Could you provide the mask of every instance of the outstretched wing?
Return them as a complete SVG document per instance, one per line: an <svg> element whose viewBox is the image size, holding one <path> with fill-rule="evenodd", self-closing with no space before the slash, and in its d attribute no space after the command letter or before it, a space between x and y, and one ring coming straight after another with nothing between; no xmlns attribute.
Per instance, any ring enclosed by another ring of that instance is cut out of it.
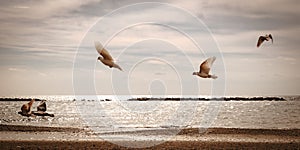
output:
<svg viewBox="0 0 300 150"><path fill-rule="evenodd" d="M271 34L269 34L269 37L272 41L273 44L273 38Z"/></svg>
<svg viewBox="0 0 300 150"><path fill-rule="evenodd" d="M113 59L111 55L109 53L102 45L99 41L95 41L95 47L97 51L103 58L108 60L113 61Z"/></svg>
<svg viewBox="0 0 300 150"><path fill-rule="evenodd" d="M214 56L212 57L211 57L205 60L200 66L200 71L198 72L202 73L209 74L210 69L212 65L216 59L216 57Z"/></svg>
<svg viewBox="0 0 300 150"><path fill-rule="evenodd" d="M113 61L113 58L112 57L106 49L102 49L101 53L99 54L102 55L103 58L107 60Z"/></svg>
<svg viewBox="0 0 300 150"><path fill-rule="evenodd" d="M257 43L257 47L259 47L264 41L265 39L266 41L266 37L262 36L260 36Z"/></svg>

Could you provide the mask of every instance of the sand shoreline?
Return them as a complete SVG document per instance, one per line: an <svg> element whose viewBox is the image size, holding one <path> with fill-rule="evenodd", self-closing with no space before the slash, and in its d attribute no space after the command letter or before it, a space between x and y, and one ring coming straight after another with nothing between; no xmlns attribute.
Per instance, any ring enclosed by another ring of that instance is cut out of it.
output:
<svg viewBox="0 0 300 150"><path fill-rule="evenodd" d="M300 129L249 129L227 128L210 128L204 131L207 132L199 132L199 128L187 128L183 129L176 135L175 135L170 139L166 141L160 141L158 137L168 133L168 130L174 130L172 129L154 129L134 131L119 132L105 133L104 135L123 137L132 137L141 136L148 137L148 139L138 140L133 140L124 138L124 140L116 139L111 141L103 139L94 134L90 134L88 130L79 128L61 127L43 127L19 125L0 125L0 134L2 138L0 141L1 149L100 149L131 149L134 147L142 147L148 149L227 149L235 149L239 148L254 149L298 149L300 146ZM153 147L145 147L151 145ZM131 147L126 147L127 144ZM44 137L40 139L39 137Z"/></svg>
<svg viewBox="0 0 300 150"><path fill-rule="evenodd" d="M81 128L67 127L57 127L41 126L23 125L16 125L0 124L0 131L11 131L28 132L81 132L85 130Z"/></svg>
<svg viewBox="0 0 300 150"><path fill-rule="evenodd" d="M142 149L299 149L300 143L280 143L272 142L274 143L256 142L226 142L204 141L206 142L200 141L166 141L161 144L150 147L145 147ZM137 141L133 143L125 143L128 141L123 141L123 144L119 145L110 142L104 141L0 141L0 146L1 144L2 149L137 149L135 148L125 147L120 145L129 145L127 144L142 145L149 141Z"/></svg>
<svg viewBox="0 0 300 150"><path fill-rule="evenodd" d="M223 128L213 127L211 128L206 128L208 129L202 128L164 128L153 130L150 127L149 130L143 130L119 132L114 132L114 134L135 134L141 132L141 133L149 131L150 132L157 131L157 132L165 130L182 130L177 134L180 135L187 135L208 134L247 134L256 135L260 134L267 135L271 135L292 136L299 136L300 138L300 129L274 129L252 128ZM43 126L21 125L16 125L0 124L0 131L10 131L31 132L83 132L88 130L82 129L84 128L66 127L57 127Z"/></svg>

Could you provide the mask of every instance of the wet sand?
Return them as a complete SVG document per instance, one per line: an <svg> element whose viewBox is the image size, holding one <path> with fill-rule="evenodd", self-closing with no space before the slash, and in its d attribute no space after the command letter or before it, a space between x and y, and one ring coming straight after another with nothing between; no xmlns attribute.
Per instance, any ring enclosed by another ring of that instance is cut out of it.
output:
<svg viewBox="0 0 300 150"><path fill-rule="evenodd" d="M134 136L147 137L149 138L138 140L122 139L116 139L109 141L99 138L98 136L87 129L56 127L45 127L9 125L0 125L0 141L1 149L133 149L133 147L142 147L146 145L154 145L150 147L144 147L144 149L300 149L300 129L249 129L227 128L210 128L206 130L202 130L197 128L191 128L183 129L176 135L166 141L159 141L159 138L155 138L169 133L168 130L174 130L172 129L149 130L131 131L126 132L100 133L104 135L112 135L120 137ZM130 147L126 147L127 144Z"/></svg>
<svg viewBox="0 0 300 150"><path fill-rule="evenodd" d="M151 147L143 148L144 149L299 149L299 143L276 143L246 142L226 142L204 141L206 142L198 141L167 141L162 144ZM4 149L136 149L134 148L123 147L109 142L103 141L4 141L6 142L1 141L1 147ZM140 141L137 141L133 144L144 144Z"/></svg>

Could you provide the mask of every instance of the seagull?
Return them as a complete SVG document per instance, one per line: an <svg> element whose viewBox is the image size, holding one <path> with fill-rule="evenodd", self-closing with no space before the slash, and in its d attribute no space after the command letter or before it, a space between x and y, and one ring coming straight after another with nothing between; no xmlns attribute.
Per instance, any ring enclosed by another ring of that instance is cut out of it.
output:
<svg viewBox="0 0 300 150"><path fill-rule="evenodd" d="M105 65L109 66L110 68L115 67L113 68L118 68L119 70L123 71L121 67L115 63L114 62L113 58L112 57L109 53L102 45L99 41L95 41L95 47L97 51L102 57L99 56L97 59L99 60Z"/></svg>
<svg viewBox="0 0 300 150"><path fill-rule="evenodd" d="M257 47L259 47L265 40L268 41L271 39L273 44L273 38L271 34L267 34L264 36L260 36L257 43Z"/></svg>
<svg viewBox="0 0 300 150"><path fill-rule="evenodd" d="M31 107L35 100L33 98L31 101L23 105L22 104L21 111L20 113L22 114L20 115L29 116L31 115Z"/></svg>
<svg viewBox="0 0 300 150"><path fill-rule="evenodd" d="M200 71L198 72L193 72L193 75L198 75L199 77L206 78L210 78L215 79L218 77L214 75L210 75L209 72L212 65L216 59L216 57L212 56L214 57L211 57L205 60L200 66Z"/></svg>
<svg viewBox="0 0 300 150"><path fill-rule="evenodd" d="M45 112L47 108L46 107L46 100L42 100L38 105L37 107L37 111L41 111Z"/></svg>

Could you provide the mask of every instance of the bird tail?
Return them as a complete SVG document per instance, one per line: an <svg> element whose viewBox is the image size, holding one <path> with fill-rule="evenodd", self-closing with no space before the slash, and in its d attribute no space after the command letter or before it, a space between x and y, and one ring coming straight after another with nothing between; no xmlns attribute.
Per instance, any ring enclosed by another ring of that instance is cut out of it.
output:
<svg viewBox="0 0 300 150"><path fill-rule="evenodd" d="M115 64L113 66L114 68L118 68L119 70L123 71L121 67L119 65Z"/></svg>
<svg viewBox="0 0 300 150"><path fill-rule="evenodd" d="M215 79L217 79L217 76L213 75L210 75L210 78Z"/></svg>

